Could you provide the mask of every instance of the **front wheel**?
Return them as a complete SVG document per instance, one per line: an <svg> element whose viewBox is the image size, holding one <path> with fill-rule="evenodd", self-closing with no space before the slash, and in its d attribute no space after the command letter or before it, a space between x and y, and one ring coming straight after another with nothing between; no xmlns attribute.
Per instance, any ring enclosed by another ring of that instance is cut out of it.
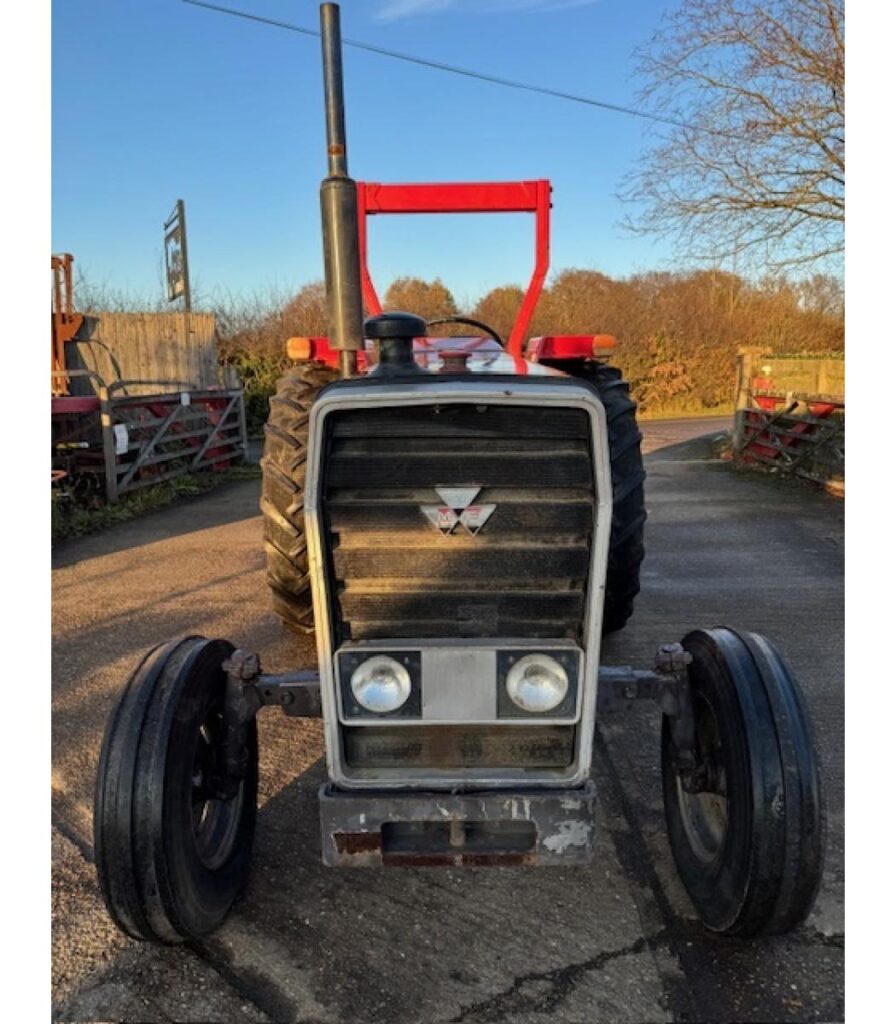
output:
<svg viewBox="0 0 896 1024"><path fill-rule="evenodd" d="M110 718L101 750L94 807L94 838L97 872L106 907L116 924L133 938L162 943L176 943L206 935L220 925L247 881L256 814L258 759L255 721L248 726L243 777L237 781L224 777L223 741L226 676L222 666L234 648L229 642L194 636L174 640L149 652L130 678Z"/></svg>
<svg viewBox="0 0 896 1024"><path fill-rule="evenodd" d="M694 658L688 670L694 720L696 771L680 770L668 717L663 721L662 760L664 803L670 844L679 874L704 926L715 932L741 936L784 933L804 921L814 902L823 870L824 816L818 768L811 724L800 688L783 658L765 637L721 628L691 632L682 643Z"/></svg>

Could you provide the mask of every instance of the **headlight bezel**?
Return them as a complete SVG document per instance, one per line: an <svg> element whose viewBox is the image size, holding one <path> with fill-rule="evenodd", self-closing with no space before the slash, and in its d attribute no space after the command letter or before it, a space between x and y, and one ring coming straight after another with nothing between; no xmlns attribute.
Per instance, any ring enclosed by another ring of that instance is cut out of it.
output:
<svg viewBox="0 0 896 1024"><path fill-rule="evenodd" d="M546 647L542 649L527 648L497 651L497 705L498 719L555 720L568 720L576 716L578 702L579 680L579 659L576 653L568 650ZM567 688L564 696L558 704L545 710L528 710L515 703L508 690L508 678L516 666L525 659L542 659L557 664L566 676Z"/></svg>
<svg viewBox="0 0 896 1024"><path fill-rule="evenodd" d="M568 674L561 664L551 656L538 653L534 653L523 657L510 666L505 681L506 690L512 702L523 711L529 714L552 712L561 705L569 689Z"/></svg>
<svg viewBox="0 0 896 1024"><path fill-rule="evenodd" d="M421 713L420 652L401 650L369 650L362 653L358 652L340 659L339 666L342 713L348 719L388 719L419 718ZM364 706L357 698L352 683L353 677L358 670L371 661L385 658L394 661L409 676L410 692L406 700L395 709L386 711L375 711Z"/></svg>

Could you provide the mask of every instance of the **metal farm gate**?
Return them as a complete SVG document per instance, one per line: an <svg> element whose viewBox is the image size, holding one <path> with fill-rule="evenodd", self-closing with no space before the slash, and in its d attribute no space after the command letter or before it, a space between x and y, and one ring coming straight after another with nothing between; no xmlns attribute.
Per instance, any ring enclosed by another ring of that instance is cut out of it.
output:
<svg viewBox="0 0 896 1024"><path fill-rule="evenodd" d="M845 469L845 389L843 357L769 355L753 350L743 350L738 357L738 387L733 446L736 460L744 464L761 465L773 471L807 479L839 489L842 485Z"/></svg>
<svg viewBox="0 0 896 1024"><path fill-rule="evenodd" d="M213 315L205 314L104 314L98 317L85 317L86 327L67 347L67 369L51 371L54 393L51 401L53 478L66 480L74 488L104 495L111 504L127 493L199 470L222 470L244 459L247 443L243 389L218 363Z"/></svg>

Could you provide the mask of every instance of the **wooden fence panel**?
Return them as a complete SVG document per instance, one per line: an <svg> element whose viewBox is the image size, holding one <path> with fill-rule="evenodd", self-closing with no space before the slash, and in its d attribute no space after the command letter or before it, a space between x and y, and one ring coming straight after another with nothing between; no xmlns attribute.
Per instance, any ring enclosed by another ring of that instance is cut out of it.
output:
<svg viewBox="0 0 896 1024"><path fill-rule="evenodd" d="M204 388L224 383L218 361L214 315L207 313L103 313L87 317L77 339L66 347L69 368L90 370L97 374L108 384L121 380L181 381L195 388ZM95 394L96 384L91 378L75 378L72 382L72 394ZM131 392L147 392L150 388L131 388Z"/></svg>

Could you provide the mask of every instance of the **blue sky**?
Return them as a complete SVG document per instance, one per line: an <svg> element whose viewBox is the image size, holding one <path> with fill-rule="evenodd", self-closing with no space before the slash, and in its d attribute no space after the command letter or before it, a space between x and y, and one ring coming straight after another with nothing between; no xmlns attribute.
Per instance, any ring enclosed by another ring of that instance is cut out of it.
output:
<svg viewBox="0 0 896 1024"><path fill-rule="evenodd" d="M186 200L192 275L203 293L293 289L322 275L317 189L325 170L319 41L308 37L185 5L177 0L56 0L53 5L53 251L71 251L92 281L154 297L161 292L162 222L179 196ZM548 177L554 185L552 268L589 267L617 276L669 263L667 246L625 236L618 224L623 212L614 194L650 137L639 119L483 83L349 49L345 53L350 171L355 178L378 181L497 180ZM640 84L633 73L632 50L651 36L669 2L655 0L343 0L343 35L445 62L622 104L632 104ZM533 222L527 214L471 217L379 217L371 222L371 263L375 281L384 285L399 273L442 278L461 300L473 300L495 285L526 281L531 273ZM317 28L317 0L220 0L256 14Z"/></svg>

